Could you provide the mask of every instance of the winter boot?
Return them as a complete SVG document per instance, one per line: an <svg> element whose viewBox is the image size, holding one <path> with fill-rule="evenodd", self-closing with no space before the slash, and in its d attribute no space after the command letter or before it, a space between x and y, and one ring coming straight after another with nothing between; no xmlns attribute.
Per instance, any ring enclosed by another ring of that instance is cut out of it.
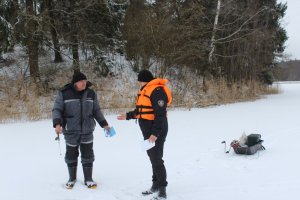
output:
<svg viewBox="0 0 300 200"><path fill-rule="evenodd" d="M152 194L158 192L158 186L157 185L153 183L151 188L150 189L143 192L142 193L143 196L151 195Z"/></svg>
<svg viewBox="0 0 300 200"><path fill-rule="evenodd" d="M92 178L92 175L93 167L83 167L84 177L85 181L84 179L84 184L88 186L87 187L92 189L97 188L97 183L94 182Z"/></svg>
<svg viewBox="0 0 300 200"><path fill-rule="evenodd" d="M69 175L69 180L66 184L66 189L72 189L74 186L76 181L77 167L77 166L75 167L68 167Z"/></svg>
<svg viewBox="0 0 300 200"><path fill-rule="evenodd" d="M152 200L163 200L167 199L166 188L165 186L161 186L160 188L159 186L158 192L158 196L153 198Z"/></svg>

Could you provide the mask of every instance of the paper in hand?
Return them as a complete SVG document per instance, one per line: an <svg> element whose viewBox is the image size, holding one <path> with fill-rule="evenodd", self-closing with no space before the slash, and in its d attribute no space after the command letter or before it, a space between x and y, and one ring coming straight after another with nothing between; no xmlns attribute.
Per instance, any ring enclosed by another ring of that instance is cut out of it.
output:
<svg viewBox="0 0 300 200"><path fill-rule="evenodd" d="M141 142L141 149L142 151L146 151L150 149L155 146L155 141L154 143L150 143L148 139Z"/></svg>
<svg viewBox="0 0 300 200"><path fill-rule="evenodd" d="M113 137L116 133L113 127L110 127L110 132L105 129L104 128L105 137Z"/></svg>

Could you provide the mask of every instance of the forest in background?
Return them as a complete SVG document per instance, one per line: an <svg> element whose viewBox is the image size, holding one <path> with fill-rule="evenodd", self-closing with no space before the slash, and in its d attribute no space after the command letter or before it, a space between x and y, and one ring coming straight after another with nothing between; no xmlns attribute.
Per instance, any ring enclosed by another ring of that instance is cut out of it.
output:
<svg viewBox="0 0 300 200"><path fill-rule="evenodd" d="M287 39L286 31L281 23L288 5L274 0L160 0L153 1L143 0L0 0L0 51L1 83L0 92L1 99L0 110L3 119L29 112L33 107L38 106L32 114L34 120L37 113L49 110L58 88L69 81L73 72L82 71L89 74L89 79L93 80L95 89L112 98L104 105L110 105L115 93L124 91L125 83L132 84L136 83L136 73L142 69L149 69L158 77L171 79L175 107L195 107L255 99L274 89L269 87L275 80L274 70L278 65L279 60L283 57L284 44ZM115 103L107 109L133 107L133 104ZM134 103L134 91L136 87L128 86L128 94L132 94ZM49 100L38 103L33 101L30 107L30 100L48 98ZM113 91L109 83L112 83L117 91ZM48 102L49 106L45 106L42 102Z"/></svg>
<svg viewBox="0 0 300 200"><path fill-rule="evenodd" d="M279 63L279 65L275 71L274 69L274 75L279 77L276 79L279 81L300 81L300 60L290 60L288 61L283 61Z"/></svg>

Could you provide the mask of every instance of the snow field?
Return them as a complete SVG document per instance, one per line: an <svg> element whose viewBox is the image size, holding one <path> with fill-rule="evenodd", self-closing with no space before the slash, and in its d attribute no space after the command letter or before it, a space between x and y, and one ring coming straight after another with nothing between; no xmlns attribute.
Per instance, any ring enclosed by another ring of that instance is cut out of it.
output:
<svg viewBox="0 0 300 200"><path fill-rule="evenodd" d="M228 200L232 199L255 200L265 199L280 200L284 199L295 200L300 199L300 166L298 146L300 139L299 105L300 99L300 83L280 84L284 92L278 95L270 95L254 102L238 103L209 108L193 109L189 111L178 110L169 112L169 131L165 147L164 157L168 175L168 183L167 192L169 200ZM77 175L79 180L71 191L63 188L68 179L67 167L64 162L65 144L62 136L60 145L62 155L60 155L58 143L54 140L55 135L51 120L35 122L7 124L0 124L0 131L1 140L0 149L0 200L142 200L148 200L153 196L143 197L140 192L151 187L151 165L146 153L140 151L140 143L143 139L138 125L135 120L127 121L118 121L115 115L107 115L106 118L110 125L114 127L117 133L113 138L106 138L102 129L97 125L94 135L94 149L95 157L93 178L99 184L97 189L87 189L83 184L82 166L79 164ZM247 136L252 133L261 134L267 151L262 151L250 156L236 155L232 148L229 154L225 154L223 140L227 141L227 151L231 141L240 137L244 130Z"/></svg>

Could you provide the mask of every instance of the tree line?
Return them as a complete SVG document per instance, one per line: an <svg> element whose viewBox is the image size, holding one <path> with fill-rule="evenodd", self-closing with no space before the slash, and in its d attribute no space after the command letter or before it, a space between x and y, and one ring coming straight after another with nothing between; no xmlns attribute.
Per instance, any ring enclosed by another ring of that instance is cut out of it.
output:
<svg viewBox="0 0 300 200"><path fill-rule="evenodd" d="M274 75L277 79L279 81L300 81L300 60L298 60L294 59L296 60L284 61L280 62L278 67L274 71Z"/></svg>
<svg viewBox="0 0 300 200"><path fill-rule="evenodd" d="M82 61L93 63L99 66L100 74L105 76L111 72L111 68L107 65L106 54L112 52L124 56L134 71L153 68L162 74L174 72L189 68L205 80L213 78L226 78L228 84L246 80L253 80L271 84L274 80L272 69L278 65L277 60L283 53L287 36L286 31L280 22L284 16L287 8L287 4L279 3L275 0L151 0L1 0L0 9L0 60L5 61L2 55L8 52L14 51L16 46L22 46L26 51L30 76L36 81L40 79L39 64L39 58L44 54L50 52L53 56L53 64L63 62L63 55L73 60L72 70L80 71Z"/></svg>

